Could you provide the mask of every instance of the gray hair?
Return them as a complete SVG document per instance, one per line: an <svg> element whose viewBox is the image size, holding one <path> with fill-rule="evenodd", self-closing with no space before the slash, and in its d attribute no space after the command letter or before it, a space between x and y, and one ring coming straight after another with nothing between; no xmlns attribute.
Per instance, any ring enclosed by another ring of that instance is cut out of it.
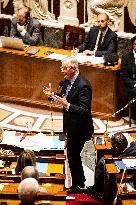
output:
<svg viewBox="0 0 136 205"><path fill-rule="evenodd" d="M27 179L22 180L18 187L18 191L19 199L20 199L22 203L28 204L34 202L35 198L36 198L38 191L39 193L40 187L37 180L33 178L25 178Z"/></svg>
<svg viewBox="0 0 136 205"><path fill-rule="evenodd" d="M37 167L31 166L27 166L22 170L21 175L21 180L22 180L26 178L35 178L37 181L39 177L39 174L36 168Z"/></svg>
<svg viewBox="0 0 136 205"><path fill-rule="evenodd" d="M21 10L23 10L25 12L25 16L26 15L30 14L31 9L25 5L24 4L20 4L20 6L19 4L16 11L19 12Z"/></svg>
<svg viewBox="0 0 136 205"><path fill-rule="evenodd" d="M78 61L75 56L69 56L65 58L61 61L63 63L64 62L68 63L71 67L71 68L75 68L73 69L78 70Z"/></svg>

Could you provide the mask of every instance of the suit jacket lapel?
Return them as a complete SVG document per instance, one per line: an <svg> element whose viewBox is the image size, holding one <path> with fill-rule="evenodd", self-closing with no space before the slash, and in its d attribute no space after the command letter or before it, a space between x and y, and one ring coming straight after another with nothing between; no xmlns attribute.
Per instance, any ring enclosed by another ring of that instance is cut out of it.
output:
<svg viewBox="0 0 136 205"><path fill-rule="evenodd" d="M71 98L74 93L74 92L77 88L80 77L80 74L79 74L73 84L68 94L67 99Z"/></svg>

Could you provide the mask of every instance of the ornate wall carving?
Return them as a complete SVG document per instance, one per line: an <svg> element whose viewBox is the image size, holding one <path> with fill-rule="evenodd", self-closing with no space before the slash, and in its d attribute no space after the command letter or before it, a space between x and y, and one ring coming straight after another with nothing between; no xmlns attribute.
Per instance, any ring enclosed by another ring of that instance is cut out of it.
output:
<svg viewBox="0 0 136 205"><path fill-rule="evenodd" d="M110 17L112 29L116 31L118 31L120 24L122 23L120 18L123 16L124 12L124 5L125 7L128 1L129 0L113 0L115 1L107 0L87 0L87 4L88 20L87 24L84 25L87 26L95 25L97 20L97 15L100 13L108 13L106 14Z"/></svg>
<svg viewBox="0 0 136 205"><path fill-rule="evenodd" d="M79 19L79 23L82 24L85 22L87 22L84 26L89 26L96 23L96 17L97 13L106 11L109 15L111 19L112 25L112 27L114 30L130 32L136 33L136 20L135 16L136 4L136 0L72 0L64 0L66 4L70 11L71 6L72 8L72 3L70 2L76 2L77 8L77 18ZM52 19L52 14L53 12L56 18L60 16L60 12L62 5L60 5L60 0L8 0L0 0L0 13L5 14L12 14L14 13L13 4L13 2L16 8L16 4L21 4L19 3L24 2L27 4L31 4L32 11L34 16L40 19ZM51 9L52 7L52 2L53 4L53 10ZM125 4L127 6L124 8ZM87 15L88 17L88 22L87 20ZM122 13L125 12L125 15ZM64 10L64 6L63 4L63 8ZM49 12L52 11L52 13Z"/></svg>
<svg viewBox="0 0 136 205"><path fill-rule="evenodd" d="M55 16L51 13L48 11L48 0L13 0L13 2L15 13L17 8L20 4L23 4L31 8L31 16L37 18L41 20L49 19L53 19L51 18L55 19Z"/></svg>

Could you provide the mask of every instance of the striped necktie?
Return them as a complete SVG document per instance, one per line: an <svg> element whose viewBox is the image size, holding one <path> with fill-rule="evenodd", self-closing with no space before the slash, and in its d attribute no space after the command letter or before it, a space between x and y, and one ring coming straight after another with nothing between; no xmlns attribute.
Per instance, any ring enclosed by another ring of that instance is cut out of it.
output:
<svg viewBox="0 0 136 205"><path fill-rule="evenodd" d="M65 97L67 97L69 92L71 88L71 84L70 79L67 84L66 92L65 93Z"/></svg>

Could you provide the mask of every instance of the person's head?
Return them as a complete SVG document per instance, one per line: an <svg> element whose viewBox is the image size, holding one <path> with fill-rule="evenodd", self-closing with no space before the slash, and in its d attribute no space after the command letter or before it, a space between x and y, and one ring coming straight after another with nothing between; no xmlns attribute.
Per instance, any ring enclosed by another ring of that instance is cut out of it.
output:
<svg viewBox="0 0 136 205"><path fill-rule="evenodd" d="M64 76L64 80L65 79L69 80L73 78L73 77L78 71L78 63L77 59L73 56L69 56L71 57L68 57L63 60L62 61L61 72L62 72Z"/></svg>
<svg viewBox="0 0 136 205"><path fill-rule="evenodd" d="M100 28L100 30L104 30L108 27L109 21L109 16L105 13L100 13L102 14L98 14L97 19L98 25Z"/></svg>
<svg viewBox="0 0 136 205"><path fill-rule="evenodd" d="M135 52L136 52L136 36L135 36L131 39L132 45L132 47Z"/></svg>
<svg viewBox="0 0 136 205"><path fill-rule="evenodd" d="M18 193L19 199L20 199L22 204L26 204L24 205L30 204L34 202L38 192L39 192L40 188L40 187L37 180L33 178L27 178L23 180L22 180L19 185L18 188Z"/></svg>
<svg viewBox="0 0 136 205"><path fill-rule="evenodd" d="M21 175L21 180L24 180L26 178L35 178L37 181L39 177L39 174L36 168L37 167L31 166L27 166L22 170Z"/></svg>
<svg viewBox="0 0 136 205"><path fill-rule="evenodd" d="M26 24L27 21L30 16L30 9L27 7L23 5L20 5L17 10L16 12L17 22L18 24L22 26L22 25Z"/></svg>
<svg viewBox="0 0 136 205"><path fill-rule="evenodd" d="M128 142L126 138L123 134L119 132L119 133L114 134L111 138L112 149L115 155L119 155L118 156L122 154L125 149L127 148L128 144Z"/></svg>
<svg viewBox="0 0 136 205"><path fill-rule="evenodd" d="M30 166L36 166L36 157L33 151L31 150L24 150L19 156L17 162L17 164L15 170L16 174L18 174L25 168L23 167Z"/></svg>

